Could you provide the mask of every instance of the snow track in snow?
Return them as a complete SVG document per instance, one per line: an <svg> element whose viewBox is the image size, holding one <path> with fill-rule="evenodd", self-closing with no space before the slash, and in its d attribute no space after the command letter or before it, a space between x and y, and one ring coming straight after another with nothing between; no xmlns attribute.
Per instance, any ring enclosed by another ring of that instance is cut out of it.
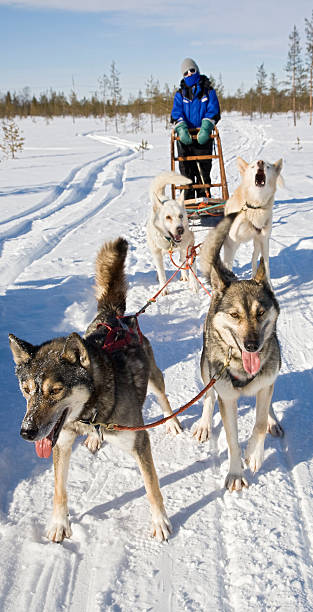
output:
<svg viewBox="0 0 313 612"><path fill-rule="evenodd" d="M61 188L55 189L48 203L44 202L41 208L37 207L34 215L32 210L26 214L28 218L21 221L16 221L13 228L10 227L15 218L7 222L8 229L3 228L3 238L4 242L2 250L1 267L5 271L1 276L3 280L0 289L1 293L5 292L7 287L14 283L22 272L34 261L38 261L46 254L52 254L54 248L73 231L77 229L101 212L105 206L113 202L121 193L124 187L124 179L125 165L134 157L133 150L123 147L123 150L99 160L90 163L76 169L63 184Z"/></svg>

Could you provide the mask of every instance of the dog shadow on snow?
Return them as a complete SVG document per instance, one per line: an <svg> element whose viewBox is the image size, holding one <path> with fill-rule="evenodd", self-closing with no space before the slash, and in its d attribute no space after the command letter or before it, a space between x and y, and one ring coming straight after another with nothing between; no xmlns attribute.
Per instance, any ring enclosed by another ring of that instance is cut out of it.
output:
<svg viewBox="0 0 313 612"><path fill-rule="evenodd" d="M301 290L301 286L312 281L312 251L309 245L312 242L313 236L301 238L291 245L282 249L279 254L270 257L270 269L271 279L273 282L275 295L278 301L288 293L288 304L290 299L298 302L298 292L295 298L292 294L293 291ZM235 265L234 270L235 274L240 278L251 278L251 262L242 266ZM307 241L309 243L308 248L298 248Z"/></svg>
<svg viewBox="0 0 313 612"><path fill-rule="evenodd" d="M273 400L275 406L284 405L283 412L279 412L278 417L285 432L284 438L275 438L268 434L265 443L265 460L260 471L254 475L247 470L247 474L250 484L257 484L261 473L271 478L271 472L278 471L285 473L291 472L293 468L302 463L308 462L313 456L312 440L313 436L313 423L311 411L311 392L313 375L311 369L306 371L283 374L277 378ZM203 473L203 485L205 491L205 472L210 471L218 465L227 464L227 451L217 454L210 450L210 442L203 444L203 450L207 450L208 455L206 460L197 460L185 467L160 478L160 488L172 487L176 484L193 475ZM218 499L222 499L227 492L217 484L217 488L209 491L192 503L180 508L171 518L175 535L179 529L190 517ZM78 516L72 518L79 523L85 515L91 515L103 520L105 514L111 510L119 508L146 494L143 486L93 507ZM191 408L186 417L181 420L185 431L189 431L201 415L202 401ZM249 412L253 424L255 416L254 410L255 398L244 398L239 401L239 408L238 413L240 418L246 417ZM223 427L220 418L213 428L213 438L217 440ZM243 453L249 439L242 440L239 424L239 437ZM299 389L303 390L299 400ZM153 445L153 438L152 445L153 454L156 455Z"/></svg>

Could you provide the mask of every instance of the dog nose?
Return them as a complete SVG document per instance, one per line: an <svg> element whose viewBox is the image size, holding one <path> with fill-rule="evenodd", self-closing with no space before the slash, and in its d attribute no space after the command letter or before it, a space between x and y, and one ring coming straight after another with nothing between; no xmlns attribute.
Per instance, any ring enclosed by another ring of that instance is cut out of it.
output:
<svg viewBox="0 0 313 612"><path fill-rule="evenodd" d="M248 340L244 342L244 347L247 352L257 352L258 348L259 348L259 344L257 341L248 339Z"/></svg>
<svg viewBox="0 0 313 612"><path fill-rule="evenodd" d="M184 232L184 227L182 226L178 226L177 229L177 233L178 235L182 235Z"/></svg>
<svg viewBox="0 0 313 612"><path fill-rule="evenodd" d="M27 422L23 422L21 427L20 434L25 440L31 441L35 439L38 433L38 427L35 426L34 423L25 421Z"/></svg>
<svg viewBox="0 0 313 612"><path fill-rule="evenodd" d="M259 160L257 163L258 168L262 170L264 169L264 162L263 160Z"/></svg>

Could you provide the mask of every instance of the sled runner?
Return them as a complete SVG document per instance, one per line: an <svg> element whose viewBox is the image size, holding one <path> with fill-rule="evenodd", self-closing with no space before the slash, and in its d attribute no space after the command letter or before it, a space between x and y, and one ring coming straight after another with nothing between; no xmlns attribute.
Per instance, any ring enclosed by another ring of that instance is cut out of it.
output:
<svg viewBox="0 0 313 612"><path fill-rule="evenodd" d="M180 140L173 128L171 135L171 171L177 171L175 164L184 161L195 161L201 178L203 182L194 184L178 186L172 185L172 198L175 199L175 191L186 190L185 197L185 205L187 212L188 218L195 218L203 215L218 216L223 215L223 209L226 201L229 197L224 164L220 137L216 126L210 137L213 139L213 149L211 155L195 156L188 156L182 157L177 154L175 150L175 141ZM219 182L209 184L204 182L201 170L201 160L218 159L219 163ZM194 141L200 128L195 129L190 129L189 132ZM207 192L205 196L197 197L197 189ZM188 190L191 190L192 194L196 193L188 198ZM214 190L214 195L211 191Z"/></svg>

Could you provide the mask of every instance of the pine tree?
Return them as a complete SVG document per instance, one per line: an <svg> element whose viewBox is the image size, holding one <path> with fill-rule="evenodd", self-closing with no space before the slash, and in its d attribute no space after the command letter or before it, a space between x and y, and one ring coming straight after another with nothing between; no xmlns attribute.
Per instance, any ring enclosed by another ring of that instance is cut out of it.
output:
<svg viewBox="0 0 313 612"><path fill-rule="evenodd" d="M2 128L2 143L0 143L0 148L4 153L6 157L12 156L10 157L14 159L16 155L17 151L22 151L25 139L21 134L20 130L16 124L13 119L7 121L3 121Z"/></svg>
<svg viewBox="0 0 313 612"><path fill-rule="evenodd" d="M101 96L103 104L103 118L105 115L105 110L107 98L108 96L109 80L106 74L104 72L102 76L98 78L98 83Z"/></svg>
<svg viewBox="0 0 313 612"><path fill-rule="evenodd" d="M150 109L150 117L151 133L153 133L153 110L155 98L160 94L159 83L158 79L155 81L152 74L146 83L146 97L149 103Z"/></svg>
<svg viewBox="0 0 313 612"><path fill-rule="evenodd" d="M275 110L275 104L276 98L278 94L278 86L275 73L271 73L270 78L269 95L270 93L270 117L272 118L273 113Z"/></svg>
<svg viewBox="0 0 313 612"><path fill-rule="evenodd" d="M259 114L261 118L262 116L262 104L263 96L266 92L267 87L266 86L267 73L265 71L264 67L264 63L263 63L258 67L257 68L257 74L256 93L258 97L259 103Z"/></svg>
<svg viewBox="0 0 313 612"><path fill-rule="evenodd" d="M304 87L304 72L301 55L300 38L295 24L293 30L289 36L289 42L290 40L287 65L285 69L287 73L287 86L289 86L289 92L291 96L294 121L294 126L296 126L297 98L299 96L303 93Z"/></svg>
<svg viewBox="0 0 313 612"><path fill-rule="evenodd" d="M122 96L120 84L120 73L117 71L115 61L112 61L110 69L110 76L108 86L111 96L110 103L111 101L111 112L114 117L115 115L115 124L116 132L118 132L118 111L122 100Z"/></svg>
<svg viewBox="0 0 313 612"><path fill-rule="evenodd" d="M312 126L312 99L313 77L313 9L312 11L311 20L305 18L306 45L306 52L307 64L309 75L309 109L310 117L309 122Z"/></svg>

